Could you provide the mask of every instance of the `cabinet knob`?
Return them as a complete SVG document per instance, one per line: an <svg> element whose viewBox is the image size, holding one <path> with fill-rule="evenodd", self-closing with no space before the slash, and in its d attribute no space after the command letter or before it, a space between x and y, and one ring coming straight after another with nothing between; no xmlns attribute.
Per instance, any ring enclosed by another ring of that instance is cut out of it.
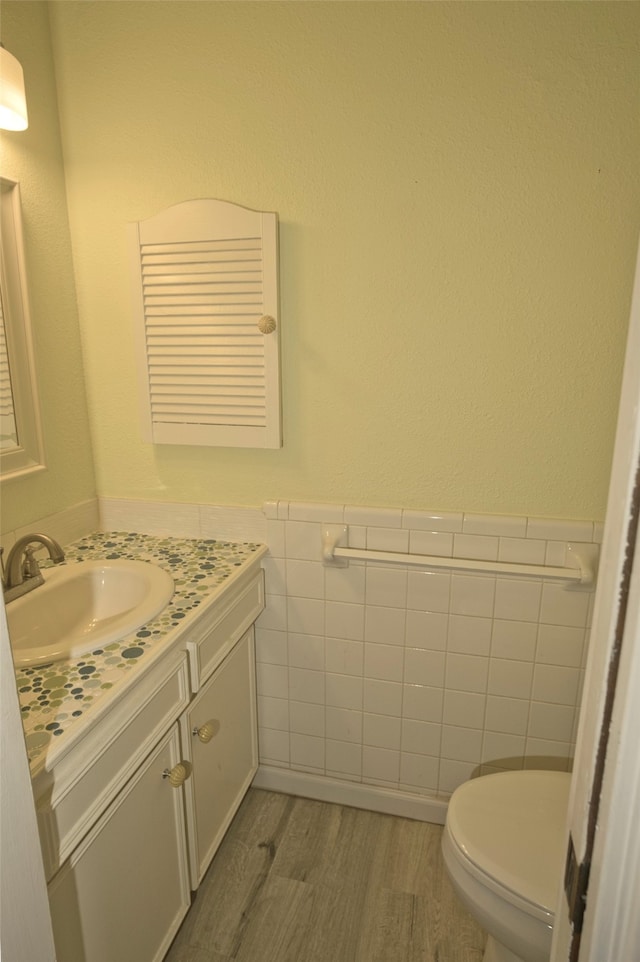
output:
<svg viewBox="0 0 640 962"><path fill-rule="evenodd" d="M267 335L275 331L277 326L275 318L270 315L263 315L258 322L258 328L262 334Z"/></svg>
<svg viewBox="0 0 640 962"><path fill-rule="evenodd" d="M162 772L162 776L164 779L168 779L169 783L173 788L177 788L181 787L191 774L191 766L186 762L177 763L172 769L166 769Z"/></svg>
<svg viewBox="0 0 640 962"><path fill-rule="evenodd" d="M192 730L192 735L197 736L200 741L205 744L212 740L212 739L218 732L220 728L220 721L213 719L211 719L199 727L194 727Z"/></svg>

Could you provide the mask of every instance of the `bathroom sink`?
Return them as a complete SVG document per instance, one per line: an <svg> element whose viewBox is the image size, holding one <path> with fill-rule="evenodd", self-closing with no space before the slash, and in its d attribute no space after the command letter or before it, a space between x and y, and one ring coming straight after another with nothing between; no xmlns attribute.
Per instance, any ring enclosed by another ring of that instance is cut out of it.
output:
<svg viewBox="0 0 640 962"><path fill-rule="evenodd" d="M15 665L21 667L77 657L113 642L142 626L160 612L173 597L174 581L167 572L152 563L124 560L102 560L68 564L41 569L45 583L7 605L7 618Z"/></svg>

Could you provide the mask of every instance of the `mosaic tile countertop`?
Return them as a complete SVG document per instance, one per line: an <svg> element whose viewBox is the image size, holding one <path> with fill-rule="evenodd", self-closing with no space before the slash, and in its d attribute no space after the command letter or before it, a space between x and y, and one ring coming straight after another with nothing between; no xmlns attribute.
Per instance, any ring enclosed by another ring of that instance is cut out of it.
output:
<svg viewBox="0 0 640 962"><path fill-rule="evenodd" d="M175 590L172 600L159 615L137 630L76 660L63 661L18 669L16 675L28 755L32 772L42 764L50 742L64 735L93 707L107 697L125 676L145 665L145 656L193 613L246 565L262 556L266 549L260 544L153 537L134 533L96 533L65 548L66 562L121 559L150 561L170 572L174 580Z"/></svg>

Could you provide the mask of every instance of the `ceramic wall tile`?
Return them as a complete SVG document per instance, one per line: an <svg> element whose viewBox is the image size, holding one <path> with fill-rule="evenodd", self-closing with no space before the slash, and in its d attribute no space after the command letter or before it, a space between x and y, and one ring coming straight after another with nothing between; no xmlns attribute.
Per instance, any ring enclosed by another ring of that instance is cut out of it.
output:
<svg viewBox="0 0 640 962"><path fill-rule="evenodd" d="M343 638L351 640L362 641L364 637L365 610L363 605L327 601L325 605L325 630L328 637Z"/></svg>
<svg viewBox="0 0 640 962"><path fill-rule="evenodd" d="M447 794L474 773L537 766L567 768L575 736L594 592L568 590L561 584L541 580L350 561L347 567L325 567L320 558L322 522L345 523L350 547L527 564L564 566L568 542L600 542L603 528L600 523L306 502L268 501L259 509L100 499L100 523L103 529L140 530L159 535L267 542L270 554L264 561L267 606L255 626L260 756L265 763L422 794ZM69 531L72 541L97 523L95 502L40 521L34 526L50 533ZM10 545L20 532L5 532L2 543Z"/></svg>
<svg viewBox="0 0 640 962"><path fill-rule="evenodd" d="M405 646L416 648L425 648L433 650L445 650L447 646L449 619L448 613L434 612L425 612L408 609L406 613Z"/></svg>
<svg viewBox="0 0 640 962"><path fill-rule="evenodd" d="M288 631L288 663L290 667L301 668L324 672L325 666L325 639L323 635L313 635Z"/></svg>
<svg viewBox="0 0 640 962"><path fill-rule="evenodd" d="M404 667L404 683L436 687L442 687L444 684L446 656L444 652L421 649L407 648L405 652Z"/></svg>
<svg viewBox="0 0 640 962"><path fill-rule="evenodd" d="M401 747L403 752L428 755L434 757L438 757L440 753L440 748L442 728L440 724L421 721L413 719L403 718L402 722L401 735Z"/></svg>
<svg viewBox="0 0 640 962"><path fill-rule="evenodd" d="M538 627L537 623L496 619L493 620L492 629L491 656L501 658L528 661L534 662L536 650Z"/></svg>
<svg viewBox="0 0 640 962"><path fill-rule="evenodd" d="M362 676L364 668L364 642L326 637L325 642L325 668L327 672L333 673Z"/></svg>
<svg viewBox="0 0 640 962"><path fill-rule="evenodd" d="M259 696L257 700L258 719L259 726L267 728L280 730L289 731L290 720L288 699L273 698L266 696Z"/></svg>
<svg viewBox="0 0 640 962"><path fill-rule="evenodd" d="M362 770L362 748L360 744L350 743L332 740L328 738L326 742L326 763L328 771L340 774L356 776L361 776Z"/></svg>
<svg viewBox="0 0 640 962"><path fill-rule="evenodd" d="M407 613L405 608L392 608L367 605L365 612L365 620L364 637L365 641L402 647L405 642L405 632Z"/></svg>
<svg viewBox="0 0 640 962"><path fill-rule="evenodd" d="M292 521L317 522L324 523L342 523L344 515L344 508L342 505L332 504L300 502L289 502L288 519Z"/></svg>
<svg viewBox="0 0 640 962"><path fill-rule="evenodd" d="M325 570L320 563L314 562L288 559L284 565L284 581L286 593L292 596L324 600L325 596ZM267 578L267 586L270 583Z"/></svg>
<svg viewBox="0 0 640 962"><path fill-rule="evenodd" d="M325 604L323 600L288 596L287 601L287 623L289 632L321 635L325 635Z"/></svg>
<svg viewBox="0 0 640 962"><path fill-rule="evenodd" d="M325 708L323 704L313 704L291 700L289 714L291 732L324 738L325 734Z"/></svg>
<svg viewBox="0 0 640 962"><path fill-rule="evenodd" d="M460 533L454 536L454 557L468 559L497 560L498 556L499 538L486 535Z"/></svg>
<svg viewBox="0 0 640 962"><path fill-rule="evenodd" d="M404 751L401 756L400 775L400 789L407 791L416 791L416 789L432 794L437 791L439 770L439 758L420 754L412 754Z"/></svg>
<svg viewBox="0 0 640 962"><path fill-rule="evenodd" d="M354 742L361 745L363 740L362 734L363 730L363 712L334 707L327 707L325 717L326 737L345 742Z"/></svg>
<svg viewBox="0 0 640 962"><path fill-rule="evenodd" d="M362 710L363 702L363 678L335 673L326 673L325 679L326 685L326 705L341 708L356 710Z"/></svg>
<svg viewBox="0 0 640 962"><path fill-rule="evenodd" d="M403 681L404 651L402 647L371 643L365 643L364 674L366 678L397 682Z"/></svg>
<svg viewBox="0 0 640 962"><path fill-rule="evenodd" d="M443 714L443 723L463 727L482 729L484 727L487 699L486 693L465 692L448 689L444 691Z"/></svg>
<svg viewBox="0 0 640 962"><path fill-rule="evenodd" d="M390 607L406 609L407 605L407 588L408 574L406 569L400 567L392 568L381 566L369 566L366 571L366 603L382 607Z"/></svg>
<svg viewBox="0 0 640 962"><path fill-rule="evenodd" d="M447 645L447 651L475 655L489 655L491 647L492 623L491 618L475 617L456 614L452 614L449 619L449 627Z"/></svg>
<svg viewBox="0 0 640 962"><path fill-rule="evenodd" d="M395 682L366 678L364 682L364 708L367 712L383 714L399 717L402 712L403 691L402 684Z"/></svg>
<svg viewBox="0 0 640 962"><path fill-rule="evenodd" d="M260 757L269 764L425 795L447 794L473 774L538 766L567 768L575 736L594 592L569 590L560 583L531 578L355 561L341 568L321 564L322 523L347 524L348 546L363 549L522 564L565 566L568 543L601 541L601 523L456 512L270 500L259 509L101 499L102 528L145 528L152 534L266 541L270 552L264 563L267 606L255 626ZM7 532L2 543L11 544L16 532ZM92 524L88 508L83 521L77 523Z"/></svg>
<svg viewBox="0 0 640 962"><path fill-rule="evenodd" d="M289 765L290 757L290 732L268 729L260 727L258 734L259 751L261 759L266 763L274 764Z"/></svg>
<svg viewBox="0 0 640 962"><path fill-rule="evenodd" d="M526 735L531 705L528 700L494 695L488 695L484 723L485 728L490 731L520 735Z"/></svg>
<svg viewBox="0 0 640 962"><path fill-rule="evenodd" d="M256 661L270 664L283 665L288 665L288 637L287 632L268 628L255 628L255 637Z"/></svg>
<svg viewBox="0 0 640 962"><path fill-rule="evenodd" d="M406 528L430 531L432 532L441 531L453 533L462 531L463 517L462 512L458 513L454 512L432 512L404 510L402 514L402 526Z"/></svg>
<svg viewBox="0 0 640 962"><path fill-rule="evenodd" d="M496 584L494 617L500 619L533 622L537 622L539 617L542 589L542 582L511 578L498 578Z"/></svg>
<svg viewBox="0 0 640 962"><path fill-rule="evenodd" d="M444 690L439 687L422 686L413 684L404 684L402 712L404 718L437 723L441 723L444 697Z"/></svg>
<svg viewBox="0 0 640 962"><path fill-rule="evenodd" d="M593 538L593 522L587 521L567 521L548 519L528 518L526 537L554 541L568 541L591 542Z"/></svg>
<svg viewBox="0 0 640 962"><path fill-rule="evenodd" d="M488 686L487 690L489 694L511 697L530 699L534 665L530 663L506 659L492 658L489 669Z"/></svg>
<svg viewBox="0 0 640 962"><path fill-rule="evenodd" d="M480 762L483 733L479 730L443 725L441 747L441 757L461 761Z"/></svg>
<svg viewBox="0 0 640 962"><path fill-rule="evenodd" d="M399 528L382 528L369 526L367 529L366 544L367 549L377 551L406 553L409 549L409 531Z"/></svg>
<svg viewBox="0 0 640 962"><path fill-rule="evenodd" d="M545 565L546 542L542 540L521 538L513 538L501 537L499 541L498 560L502 562L535 565Z"/></svg>
<svg viewBox="0 0 640 962"><path fill-rule="evenodd" d="M318 561L321 556L321 524L303 521L288 521L285 527L285 544L286 556L288 560Z"/></svg>
<svg viewBox="0 0 640 962"><path fill-rule="evenodd" d="M335 568L318 566L324 571L325 596L327 600L355 604L365 604L365 589L366 569L364 565L360 566L352 564L347 568Z"/></svg>
<svg viewBox="0 0 640 962"><path fill-rule="evenodd" d="M449 533L438 531L425 531L418 529L411 529L410 534L409 549L412 554L441 557L453 557L453 543L454 536Z"/></svg>
<svg viewBox="0 0 640 962"><path fill-rule="evenodd" d="M407 584L407 608L414 610L449 613L451 606L451 574L443 572L409 570Z"/></svg>
<svg viewBox="0 0 640 962"><path fill-rule="evenodd" d="M364 745L388 749L399 750L401 742L401 719L384 715L364 713L362 736Z"/></svg>
<svg viewBox="0 0 640 962"><path fill-rule="evenodd" d="M395 783L399 782L400 764L400 752L374 747L364 746L362 756L362 769L363 779Z"/></svg>
<svg viewBox="0 0 640 962"><path fill-rule="evenodd" d="M496 587L495 578L463 574L454 574L452 578L451 593L451 612L455 614L470 615L489 618L493 616Z"/></svg>

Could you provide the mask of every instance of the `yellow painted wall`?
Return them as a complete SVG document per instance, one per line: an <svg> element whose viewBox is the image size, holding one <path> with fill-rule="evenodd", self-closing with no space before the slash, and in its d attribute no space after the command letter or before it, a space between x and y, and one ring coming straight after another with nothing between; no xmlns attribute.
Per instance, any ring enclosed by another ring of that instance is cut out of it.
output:
<svg viewBox="0 0 640 962"><path fill-rule="evenodd" d="M45 445L46 471L24 479L3 482L0 494L0 519L3 532L30 524L32 520L52 514L96 496L84 381L61 148L47 8L46 3L32 2L23 4L1 3L0 22L2 41L24 66L30 125L27 131L18 133L0 132L0 174L19 183L21 188L26 263Z"/></svg>
<svg viewBox="0 0 640 962"><path fill-rule="evenodd" d="M55 0L50 9L76 282L99 492L105 496L250 505L277 498L599 519L604 511L639 221L640 5L623 3L116 2ZM187 198L216 197L280 213L284 448L278 451L155 446L140 441L125 225Z"/></svg>

